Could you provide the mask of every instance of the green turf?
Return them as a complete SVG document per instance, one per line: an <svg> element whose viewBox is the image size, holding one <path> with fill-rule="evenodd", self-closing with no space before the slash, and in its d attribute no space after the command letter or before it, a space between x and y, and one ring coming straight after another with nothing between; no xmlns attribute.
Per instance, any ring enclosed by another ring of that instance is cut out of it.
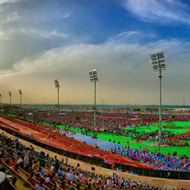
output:
<svg viewBox="0 0 190 190"><path fill-rule="evenodd" d="M120 143L121 145L128 146L128 142L129 144L129 146L135 148L142 149L146 148L154 152L159 150L159 147L154 147L154 143L156 143L156 141L141 141L141 143L137 143L135 139L133 139L130 137L122 136L114 134L101 133L97 133L87 132L87 135L92 136L95 134L97 134L97 138L100 139L108 141L111 139L111 142L115 141L115 143L121 142ZM171 146L170 147L162 148L160 148L160 152L164 154L168 154L168 153L172 154L176 151L178 156L185 155L186 155L190 157L190 151L187 150L187 147L183 147ZM153 131L158 130L158 127L153 127L141 126L140 128L139 126L139 131L144 132L144 131L149 132ZM85 131L78 128L70 127L70 128L60 125L57 126L60 128L66 128L77 133L81 133L81 131ZM188 129L162 129L165 130L171 131L175 130L175 133L182 133L190 130ZM125 129L129 129L127 126ZM190 141L187 142L190 144ZM145 143L147 144L144 144Z"/></svg>
<svg viewBox="0 0 190 190"><path fill-rule="evenodd" d="M163 125L162 131L168 131L172 132L177 135L178 134L189 132L190 132L190 129L187 129L185 128L188 127L190 128L190 122L184 122L176 121L178 122L173 121L175 122L173 122L163 123L162 127ZM145 126L135 127L137 126L131 127L125 127L124 129L128 130L132 130L135 129L137 133L138 131L140 135L145 133L149 133L154 131L159 130L158 124L155 124L150 127L151 126ZM164 126L171 127L182 127L180 128L164 128Z"/></svg>
<svg viewBox="0 0 190 190"><path fill-rule="evenodd" d="M164 122L163 121L162 126L175 127L179 127L183 128L188 127L190 128L190 122L180 121L172 121L170 122ZM157 126L160 124L154 124L151 126Z"/></svg>

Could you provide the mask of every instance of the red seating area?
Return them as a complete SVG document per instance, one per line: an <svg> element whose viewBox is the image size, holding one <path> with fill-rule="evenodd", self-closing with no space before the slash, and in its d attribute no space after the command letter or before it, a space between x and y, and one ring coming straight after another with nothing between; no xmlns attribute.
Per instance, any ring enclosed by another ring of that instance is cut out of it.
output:
<svg viewBox="0 0 190 190"><path fill-rule="evenodd" d="M90 155L98 157L105 159L111 164L114 162L117 163L129 165L137 167L149 168L153 168L155 167L138 161L134 161L128 158L126 158L120 155L117 155L113 154L109 151L103 150L75 139L65 136L62 135L57 132L54 132L52 127L45 126L42 124L33 123L21 120L17 118L14 118L6 116L0 116L0 121L4 123L4 127L11 129L13 131L18 132L22 135L28 135L42 142L42 143L50 145L61 149L66 150L77 153L82 155L86 155L86 156ZM19 131L15 130L15 128L19 129Z"/></svg>

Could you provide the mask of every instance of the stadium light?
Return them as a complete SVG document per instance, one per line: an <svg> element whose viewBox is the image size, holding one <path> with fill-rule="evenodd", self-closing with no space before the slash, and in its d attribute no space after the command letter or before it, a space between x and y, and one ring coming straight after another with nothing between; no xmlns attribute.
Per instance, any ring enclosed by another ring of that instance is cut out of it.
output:
<svg viewBox="0 0 190 190"><path fill-rule="evenodd" d="M164 58L164 54L165 53L161 52L156 54L151 54L150 56L152 61L153 69L156 73L157 71L159 72L160 86L160 90L159 107L159 148L161 144L161 142L162 136L161 138L162 132L162 108L161 110L162 102L162 79L161 81L162 77L162 70L166 70L166 66Z"/></svg>
<svg viewBox="0 0 190 190"><path fill-rule="evenodd" d="M55 88L57 88L58 97L56 98L58 98L57 101L58 110L57 111L57 123L59 123L59 87L60 89L59 81L58 80L54 80L55 86Z"/></svg>
<svg viewBox="0 0 190 190"><path fill-rule="evenodd" d="M12 94L13 93L9 92L10 100L10 111L11 109L11 100Z"/></svg>
<svg viewBox="0 0 190 190"><path fill-rule="evenodd" d="M97 70L95 69L90 71L89 70L90 81L93 82L94 82L94 129L96 129L96 83L98 80Z"/></svg>
<svg viewBox="0 0 190 190"><path fill-rule="evenodd" d="M2 94L0 92L0 106L2 106Z"/></svg>
<svg viewBox="0 0 190 190"><path fill-rule="evenodd" d="M20 99L20 109L22 106L22 90L21 89L17 90L19 91Z"/></svg>

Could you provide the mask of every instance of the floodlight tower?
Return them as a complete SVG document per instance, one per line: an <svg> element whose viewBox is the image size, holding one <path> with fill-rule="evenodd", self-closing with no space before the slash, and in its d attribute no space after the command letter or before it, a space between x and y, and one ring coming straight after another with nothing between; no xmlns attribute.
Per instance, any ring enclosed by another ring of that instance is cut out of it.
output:
<svg viewBox="0 0 190 190"><path fill-rule="evenodd" d="M20 109L22 106L22 90L21 89L17 90L19 91L20 99Z"/></svg>
<svg viewBox="0 0 190 190"><path fill-rule="evenodd" d="M2 104L2 94L0 92L0 107Z"/></svg>
<svg viewBox="0 0 190 190"><path fill-rule="evenodd" d="M157 70L159 72L160 86L160 90L159 107L159 148L161 144L161 139L162 139L161 135L162 129L162 108L161 110L162 102L162 79L161 81L162 77L162 70L166 70L166 66L164 58L164 54L163 52L159 52L161 53L153 54L150 55L151 57L153 68L153 69L156 73Z"/></svg>
<svg viewBox="0 0 190 190"><path fill-rule="evenodd" d="M13 93L9 92L10 102L10 111L11 109L11 102L12 94Z"/></svg>
<svg viewBox="0 0 190 190"><path fill-rule="evenodd" d="M95 69L90 71L89 72L91 82L94 82L94 129L96 129L96 83L98 80L97 70Z"/></svg>
<svg viewBox="0 0 190 190"><path fill-rule="evenodd" d="M59 123L59 87L60 89L59 81L58 80L54 80L55 86L55 88L57 88L58 97L57 98L57 104L58 108L57 113L57 123Z"/></svg>

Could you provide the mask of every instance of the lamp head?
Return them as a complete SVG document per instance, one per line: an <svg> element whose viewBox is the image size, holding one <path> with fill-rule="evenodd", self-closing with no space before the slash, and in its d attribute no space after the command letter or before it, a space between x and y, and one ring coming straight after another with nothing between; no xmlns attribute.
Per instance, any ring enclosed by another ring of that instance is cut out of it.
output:
<svg viewBox="0 0 190 190"><path fill-rule="evenodd" d="M58 80L54 80L55 86L57 88L59 88L59 81Z"/></svg>
<svg viewBox="0 0 190 190"><path fill-rule="evenodd" d="M89 70L90 80L90 81L94 82L92 81L98 81L98 78L97 71L98 70L94 69L90 71Z"/></svg>
<svg viewBox="0 0 190 190"><path fill-rule="evenodd" d="M19 94L22 95L22 91L23 90L19 89Z"/></svg>

